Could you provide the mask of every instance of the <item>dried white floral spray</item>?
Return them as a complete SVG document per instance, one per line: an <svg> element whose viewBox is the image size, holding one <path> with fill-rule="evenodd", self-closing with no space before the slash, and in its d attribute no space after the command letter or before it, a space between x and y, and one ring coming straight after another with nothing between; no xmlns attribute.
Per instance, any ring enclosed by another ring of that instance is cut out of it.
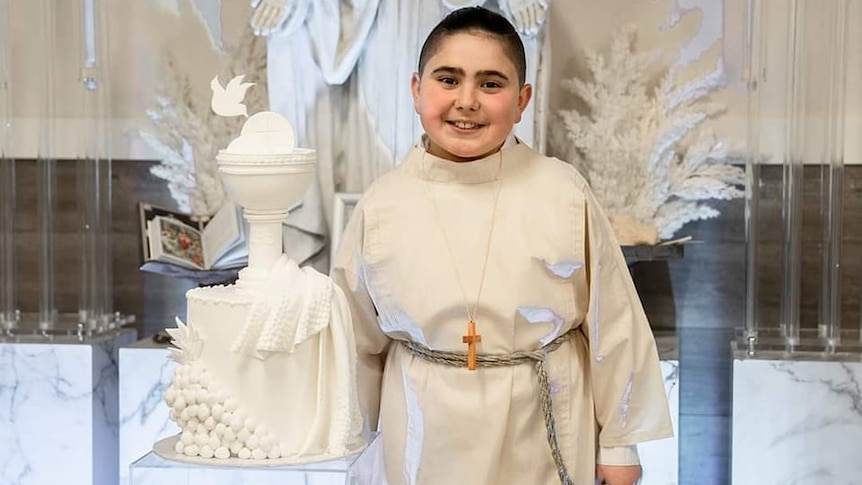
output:
<svg viewBox="0 0 862 485"><path fill-rule="evenodd" d="M588 180L598 200L610 216L630 215L641 223L655 225L660 238L669 240L686 222L716 217L720 212L700 201L710 199L731 199L743 196L744 170L730 163L737 161L731 150L702 124L724 112L724 107L708 100L709 95L725 85L721 68L679 86L676 67L669 68L656 87L651 88L649 78L644 73L650 71L659 59L655 52L636 52L636 29L627 25L613 36L607 58L593 50L586 51L586 61L592 80L570 79L563 83L585 106L584 112L574 109L558 109L556 122L552 124L550 146L552 153L574 164Z"/></svg>

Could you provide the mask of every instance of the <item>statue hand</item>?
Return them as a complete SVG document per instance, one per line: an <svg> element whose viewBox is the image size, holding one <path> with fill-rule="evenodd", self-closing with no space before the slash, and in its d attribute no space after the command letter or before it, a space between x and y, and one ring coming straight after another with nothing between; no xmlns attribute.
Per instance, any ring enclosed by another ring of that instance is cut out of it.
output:
<svg viewBox="0 0 862 485"><path fill-rule="evenodd" d="M505 2L504 10L507 10L511 17L511 19L518 32L526 36L535 36L544 24L549 3L549 0L500 0L501 3Z"/></svg>
<svg viewBox="0 0 862 485"><path fill-rule="evenodd" d="M292 9L293 3L288 0L252 0L251 6L254 10L250 20L250 25L254 29L255 35L270 35L284 23Z"/></svg>

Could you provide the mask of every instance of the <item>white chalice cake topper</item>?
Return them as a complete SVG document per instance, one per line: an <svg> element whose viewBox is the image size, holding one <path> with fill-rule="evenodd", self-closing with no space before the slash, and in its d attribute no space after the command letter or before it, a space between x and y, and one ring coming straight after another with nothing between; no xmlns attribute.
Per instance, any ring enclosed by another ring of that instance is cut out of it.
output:
<svg viewBox="0 0 862 485"><path fill-rule="evenodd" d="M251 115L245 121L239 135L225 148L219 151L216 157L220 174L231 199L242 207L249 224L249 266L240 272L238 288L250 290L267 277L283 254L282 241L282 225L288 214L290 208L297 206L314 178L316 167L316 154L314 150L297 148L295 134L289 121L279 113L263 111ZM216 76L211 83L213 94L211 105L214 112L222 116L248 116L243 100L246 91L254 83L243 83L243 75L232 78L224 89Z"/></svg>

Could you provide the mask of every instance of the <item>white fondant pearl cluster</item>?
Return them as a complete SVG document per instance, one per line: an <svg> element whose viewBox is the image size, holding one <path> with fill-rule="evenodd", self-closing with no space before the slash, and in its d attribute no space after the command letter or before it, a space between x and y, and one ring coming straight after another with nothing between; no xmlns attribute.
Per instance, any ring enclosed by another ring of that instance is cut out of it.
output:
<svg viewBox="0 0 862 485"><path fill-rule="evenodd" d="M182 364L176 369L172 383L165 392L165 400L171 409L170 417L182 430L180 437L175 446L176 453L208 459L212 458L227 459L233 457L258 460L281 458L281 452L275 436L241 408L236 400L225 395L199 361Z"/></svg>

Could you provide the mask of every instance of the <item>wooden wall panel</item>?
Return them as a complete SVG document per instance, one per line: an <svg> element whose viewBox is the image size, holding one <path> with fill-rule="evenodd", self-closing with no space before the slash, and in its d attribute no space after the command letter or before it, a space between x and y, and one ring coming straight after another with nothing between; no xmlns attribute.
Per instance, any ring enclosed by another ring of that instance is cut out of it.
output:
<svg viewBox="0 0 862 485"><path fill-rule="evenodd" d="M678 235L690 235L700 243L686 245L685 257L678 261L637 263L631 268L637 287L653 326L658 329L669 330L686 327L731 328L742 325L745 290L744 204L741 200L714 203L723 215L716 219L689 223ZM166 206L173 205L164 182L148 173L152 162L117 161L113 165L113 256L115 309L138 315L143 319L142 330L150 319L171 322L171 312L184 315L183 293L190 284L155 275L145 275L138 271L140 245L137 210L138 201L144 200ZM78 288L76 187L74 162L59 162L57 172L58 200L56 253L57 261L57 307L64 312L75 312ZM17 231L19 301L22 311L35 311L38 307L38 240L36 212L38 181L37 165L31 161L19 161L18 166L18 208ZM766 242L760 252L762 275L759 304L763 322L777 322L781 279L781 167L771 165L763 170L762 234ZM843 246L843 311L847 322L859 322L862 281L862 167L847 167L845 182L845 240ZM806 327L816 325L819 279L820 207L818 203L820 172L816 166L805 169L803 259L802 318Z"/></svg>

